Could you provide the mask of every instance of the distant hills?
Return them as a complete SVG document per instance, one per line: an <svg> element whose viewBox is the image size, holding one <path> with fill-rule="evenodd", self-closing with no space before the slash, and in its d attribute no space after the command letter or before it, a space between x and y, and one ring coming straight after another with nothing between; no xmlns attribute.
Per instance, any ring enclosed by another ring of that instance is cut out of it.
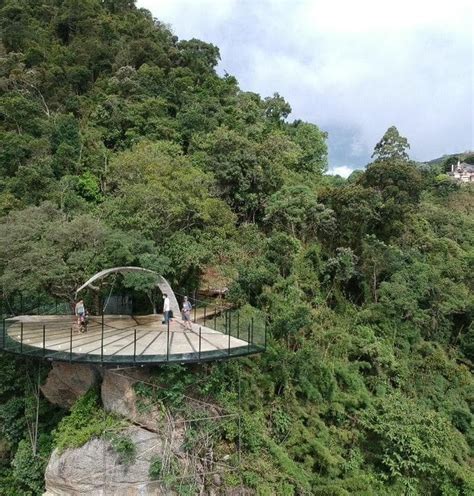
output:
<svg viewBox="0 0 474 496"><path fill-rule="evenodd" d="M440 157L433 159L429 161L421 162L419 163L422 164L432 166L441 165L451 158L459 158L462 162L469 158L474 161L474 151L465 151L463 152L443 155Z"/></svg>

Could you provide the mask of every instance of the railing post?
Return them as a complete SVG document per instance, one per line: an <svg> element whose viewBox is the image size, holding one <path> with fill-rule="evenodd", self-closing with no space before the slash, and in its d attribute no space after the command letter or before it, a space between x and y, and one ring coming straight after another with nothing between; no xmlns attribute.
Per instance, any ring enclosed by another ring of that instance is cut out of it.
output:
<svg viewBox="0 0 474 496"><path fill-rule="evenodd" d="M100 361L103 362L104 360L104 333L105 329L104 320L104 303L100 297L99 301L100 307L101 332L100 341Z"/></svg>
<svg viewBox="0 0 474 496"><path fill-rule="evenodd" d="M103 355L104 337L104 323L102 318L101 333L101 362L103 362Z"/></svg>
<svg viewBox="0 0 474 496"><path fill-rule="evenodd" d="M73 329L71 326L70 331L70 353L69 358L70 364L72 361L72 352L73 334Z"/></svg>
<svg viewBox="0 0 474 496"><path fill-rule="evenodd" d="M230 350L231 332L231 314L229 314L228 319L228 355L230 355Z"/></svg>
<svg viewBox="0 0 474 496"><path fill-rule="evenodd" d="M169 325L169 317L167 320L167 361L169 361L170 347L170 342Z"/></svg>
<svg viewBox="0 0 474 496"><path fill-rule="evenodd" d="M201 340L202 330L200 325L199 330L199 350L198 357L200 361L201 359L201 351L202 347Z"/></svg>
<svg viewBox="0 0 474 496"><path fill-rule="evenodd" d="M249 353L250 350L250 328L251 324L249 322L247 330L247 344L248 342L247 347Z"/></svg>
<svg viewBox="0 0 474 496"><path fill-rule="evenodd" d="M133 357L133 361L136 362L136 341L137 331L135 327L134 332L134 348Z"/></svg>
<svg viewBox="0 0 474 496"><path fill-rule="evenodd" d="M43 324L42 332L43 344L43 358L45 355L45 347L46 335L45 324Z"/></svg>
<svg viewBox="0 0 474 496"><path fill-rule="evenodd" d="M254 317L252 317L251 320L251 343L254 344Z"/></svg>
<svg viewBox="0 0 474 496"><path fill-rule="evenodd" d="M240 310L238 310L237 313L237 339L240 339Z"/></svg>
<svg viewBox="0 0 474 496"><path fill-rule="evenodd" d="M194 322L195 324L197 320L196 319L197 307L196 302L196 298L194 298Z"/></svg>
<svg viewBox="0 0 474 496"><path fill-rule="evenodd" d="M22 321L21 324L21 332L20 349L20 353L24 352L23 351L23 339L24 325Z"/></svg>
<svg viewBox="0 0 474 496"><path fill-rule="evenodd" d="M214 325L213 329L216 330L217 330L216 327L217 306L216 308L215 306L214 317Z"/></svg>

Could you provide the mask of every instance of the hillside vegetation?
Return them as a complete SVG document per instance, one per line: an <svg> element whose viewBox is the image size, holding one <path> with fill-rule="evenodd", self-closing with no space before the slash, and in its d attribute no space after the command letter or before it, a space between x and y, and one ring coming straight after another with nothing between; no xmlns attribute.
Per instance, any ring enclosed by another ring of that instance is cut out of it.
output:
<svg viewBox="0 0 474 496"><path fill-rule="evenodd" d="M109 266L138 265L160 271L174 286L193 292L208 271L230 282L229 300L237 305L250 304L268 313L270 338L267 352L259 357L203 366L200 370L168 370L175 388L191 389L199 382L199 392L233 412L238 408L237 374L242 374L242 472L225 480L227 489L241 484L259 495L417 495L468 496L474 494L473 460L474 434L474 342L473 313L474 225L472 188L459 186L430 170L419 169L408 157L408 143L392 126L376 146L372 164L347 180L327 176L327 136L315 124L287 119L292 107L278 94L268 97L240 90L235 77L216 75L219 48L199 40L178 40L169 28L127 0L0 0L0 287L5 296L20 290L26 297L42 293L71 299L73 289L95 272ZM57 437L51 433L64 414L41 399L39 449L32 454L28 427L34 411L31 363L0 355L0 495L42 495L42 471ZM236 446L236 431L223 432L221 442Z"/></svg>

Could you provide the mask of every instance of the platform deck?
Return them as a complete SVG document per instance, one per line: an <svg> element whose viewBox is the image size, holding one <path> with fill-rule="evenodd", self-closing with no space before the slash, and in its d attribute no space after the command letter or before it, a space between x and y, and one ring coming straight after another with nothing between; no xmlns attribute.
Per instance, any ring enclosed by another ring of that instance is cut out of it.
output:
<svg viewBox="0 0 474 496"><path fill-rule="evenodd" d="M104 325L102 333L102 317L90 317L87 333L78 333L74 317L70 315L43 316L39 315L32 316L28 315L7 319L3 348L26 355L38 356L40 354L46 358L73 359L79 361L125 362L130 361L144 362L181 361L197 361L202 359L229 355L233 356L258 351L255 346L240 337L230 336L206 326L194 323L191 330L187 330L180 319L172 319L169 326L162 324L161 315L132 316L104 315Z"/></svg>

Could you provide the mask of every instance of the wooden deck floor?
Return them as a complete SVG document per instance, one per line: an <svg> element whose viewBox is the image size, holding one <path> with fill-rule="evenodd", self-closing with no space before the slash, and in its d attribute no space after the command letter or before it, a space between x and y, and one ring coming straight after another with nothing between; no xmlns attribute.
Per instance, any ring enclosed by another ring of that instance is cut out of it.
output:
<svg viewBox="0 0 474 496"><path fill-rule="evenodd" d="M103 356L105 361L121 360L126 357L135 357L140 360L166 356L170 358L193 354L214 352L231 353L248 347L248 342L198 324L192 324L192 330L186 330L181 319L174 319L170 322L169 333L166 326L161 323L161 315L152 315L136 317L111 315L104 315L103 350L102 346L102 332L101 317L89 317L88 332L82 334L75 331L75 319L71 315L53 316L18 316L7 320L6 333L10 342L17 346L23 339L23 348L30 351L40 350L52 356L56 353L70 353L83 356L87 355L93 360ZM136 330L136 346L134 343Z"/></svg>

